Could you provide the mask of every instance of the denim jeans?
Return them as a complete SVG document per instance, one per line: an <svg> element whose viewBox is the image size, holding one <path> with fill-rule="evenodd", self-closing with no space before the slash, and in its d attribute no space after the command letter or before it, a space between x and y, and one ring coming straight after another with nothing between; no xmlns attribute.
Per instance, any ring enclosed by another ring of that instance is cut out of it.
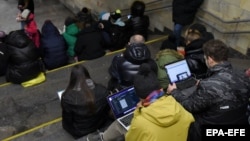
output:
<svg viewBox="0 0 250 141"><path fill-rule="evenodd" d="M19 22L21 23L21 29L25 29L24 28L26 24L26 22L24 21Z"/></svg>
<svg viewBox="0 0 250 141"><path fill-rule="evenodd" d="M181 35L183 27L183 25L179 24L176 23L174 26L174 31L173 32L175 36L176 40L176 45L177 47L180 46L181 39Z"/></svg>

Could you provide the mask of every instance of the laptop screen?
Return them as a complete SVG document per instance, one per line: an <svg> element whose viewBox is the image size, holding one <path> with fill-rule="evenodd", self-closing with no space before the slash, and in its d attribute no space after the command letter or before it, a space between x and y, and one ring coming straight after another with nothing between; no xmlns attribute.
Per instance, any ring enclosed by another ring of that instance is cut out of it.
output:
<svg viewBox="0 0 250 141"><path fill-rule="evenodd" d="M107 99L112 111L113 111L114 116L117 118L121 117L135 110L136 106L139 101L139 98L135 93L134 87L128 87L114 94L108 96Z"/></svg>
<svg viewBox="0 0 250 141"><path fill-rule="evenodd" d="M186 60L184 58L183 60L179 60L179 61L168 64L165 65L165 68L169 78L170 82L173 83L179 82L186 79L191 77L191 73L188 65Z"/></svg>

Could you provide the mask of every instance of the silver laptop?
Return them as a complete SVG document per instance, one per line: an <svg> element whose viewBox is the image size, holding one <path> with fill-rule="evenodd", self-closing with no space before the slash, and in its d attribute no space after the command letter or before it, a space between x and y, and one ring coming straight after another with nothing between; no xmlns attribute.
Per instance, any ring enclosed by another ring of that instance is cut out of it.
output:
<svg viewBox="0 0 250 141"><path fill-rule="evenodd" d="M183 60L179 60L175 62L174 62L164 65L165 68L170 82L172 85L172 83L176 83L178 89L182 89L181 90L189 88L193 86L197 83L197 81L192 75L190 69L186 60L187 59L181 59Z"/></svg>
<svg viewBox="0 0 250 141"><path fill-rule="evenodd" d="M139 98L135 93L134 87L131 86L131 87L126 88L114 94L108 96L107 99L113 113L113 114L119 123L127 130L129 129L131 121L133 117L133 113L136 108L138 101L139 103Z"/></svg>

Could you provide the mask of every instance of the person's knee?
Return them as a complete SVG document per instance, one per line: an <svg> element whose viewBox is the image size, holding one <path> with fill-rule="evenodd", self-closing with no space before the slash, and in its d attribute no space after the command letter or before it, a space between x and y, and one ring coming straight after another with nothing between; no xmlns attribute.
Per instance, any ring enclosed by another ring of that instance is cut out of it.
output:
<svg viewBox="0 0 250 141"><path fill-rule="evenodd" d="M113 140L111 141L125 141L125 137L126 136L122 135L120 136L119 136Z"/></svg>

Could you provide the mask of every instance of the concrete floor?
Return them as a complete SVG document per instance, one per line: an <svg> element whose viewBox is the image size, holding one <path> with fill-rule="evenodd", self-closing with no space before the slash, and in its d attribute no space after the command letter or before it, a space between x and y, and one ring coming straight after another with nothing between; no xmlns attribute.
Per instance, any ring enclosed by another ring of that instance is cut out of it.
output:
<svg viewBox="0 0 250 141"><path fill-rule="evenodd" d="M0 112L0 123L0 140L7 141L7 140L20 141L73 141L74 139L62 129L60 119L61 115L60 100L59 100L56 92L65 88L68 82L70 70L72 66L68 66L48 72L46 78L46 82L36 86L25 88L19 85L10 84L2 85L0 84ZM67 16L71 16L73 14L66 8L60 4L58 0L34 0L36 8L35 10L37 23L40 29L45 19L50 19L60 30L63 26L64 20ZM109 78L107 71L107 69L114 55L118 54L119 52L90 61L82 62L89 70L91 75L94 80L106 86ZM5 0L1 2L0 9L0 18L1 22L0 26L0 30L7 32L20 28L20 24L15 21L15 17L17 12L16 6L17 0ZM250 59L243 59L237 55L235 55L230 59L234 66L240 69L243 69L250 66ZM149 43L148 46L152 53L152 58L160 48L161 40L153 43ZM151 40L164 36L162 35L150 35L149 39ZM0 83L4 83L4 78L0 77Z"/></svg>

